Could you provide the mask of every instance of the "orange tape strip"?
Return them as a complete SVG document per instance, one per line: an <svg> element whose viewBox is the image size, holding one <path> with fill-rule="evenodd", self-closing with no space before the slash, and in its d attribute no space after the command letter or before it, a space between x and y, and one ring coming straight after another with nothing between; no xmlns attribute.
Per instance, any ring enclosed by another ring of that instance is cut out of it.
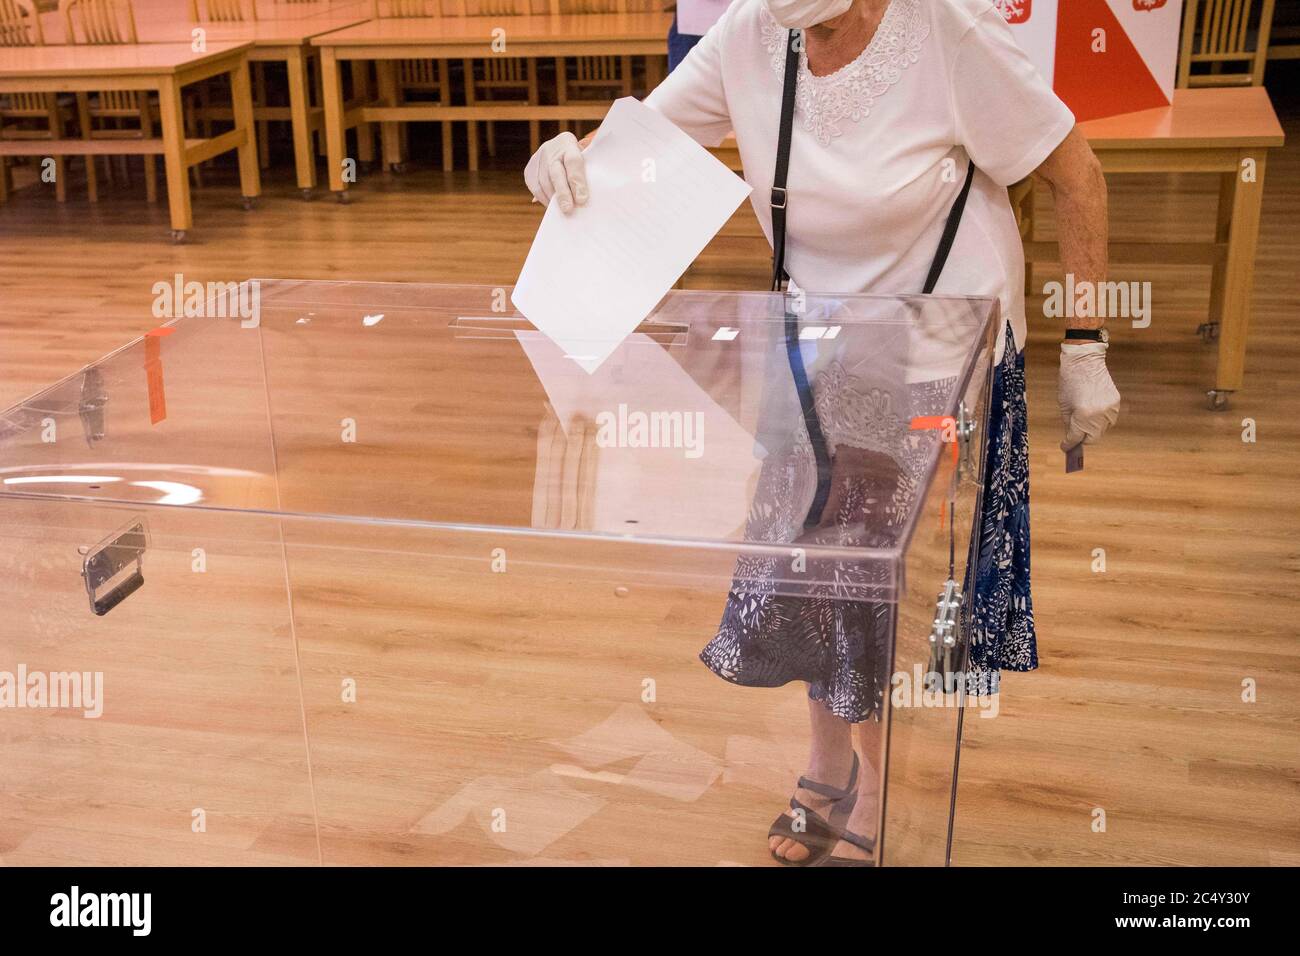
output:
<svg viewBox="0 0 1300 956"><path fill-rule="evenodd" d="M161 356L161 339L173 333L175 328L161 327L148 331L144 337L146 381L151 424L157 424L166 419L166 408L165 389Z"/></svg>
<svg viewBox="0 0 1300 956"><path fill-rule="evenodd" d="M949 433L955 436L955 420L950 416L918 416L911 419L910 430L938 430L942 431L952 429ZM948 441L951 447L954 473L957 467L959 453L957 440ZM941 532L945 525L946 502L941 499L939 517L939 528Z"/></svg>
<svg viewBox="0 0 1300 956"><path fill-rule="evenodd" d="M949 432L955 436L955 420L950 416L918 416L911 419L910 430L953 430ZM954 440L948 442L951 447L953 464L955 465L958 459L958 443Z"/></svg>

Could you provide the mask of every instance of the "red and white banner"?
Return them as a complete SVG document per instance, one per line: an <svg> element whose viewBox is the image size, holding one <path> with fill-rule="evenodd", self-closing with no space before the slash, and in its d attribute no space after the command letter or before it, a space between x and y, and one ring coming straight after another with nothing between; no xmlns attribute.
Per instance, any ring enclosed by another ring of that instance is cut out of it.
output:
<svg viewBox="0 0 1300 956"><path fill-rule="evenodd" d="M1175 81L1182 0L992 0L1011 26L1014 36L1079 121L1167 105L1171 99Z"/></svg>

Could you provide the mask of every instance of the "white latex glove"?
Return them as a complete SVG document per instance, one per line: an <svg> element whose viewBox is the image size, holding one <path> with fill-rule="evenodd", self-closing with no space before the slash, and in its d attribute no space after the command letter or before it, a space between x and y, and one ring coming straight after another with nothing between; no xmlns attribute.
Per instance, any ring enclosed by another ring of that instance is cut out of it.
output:
<svg viewBox="0 0 1300 956"><path fill-rule="evenodd" d="M1108 343L1084 341L1080 342L1062 342L1058 391L1058 403L1067 434L1059 447L1066 452L1082 442L1095 443L1117 421L1120 407L1120 395L1108 371L1105 360Z"/></svg>
<svg viewBox="0 0 1300 956"><path fill-rule="evenodd" d="M584 205L588 197L588 187L581 147L573 133L566 131L542 144L529 160L524 173L525 182L536 200L546 206L555 195L563 212L570 213L576 205Z"/></svg>

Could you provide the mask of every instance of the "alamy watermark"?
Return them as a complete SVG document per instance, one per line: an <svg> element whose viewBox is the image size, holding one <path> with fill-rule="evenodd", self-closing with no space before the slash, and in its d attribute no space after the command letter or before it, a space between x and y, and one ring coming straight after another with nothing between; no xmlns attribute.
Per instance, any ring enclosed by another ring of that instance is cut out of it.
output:
<svg viewBox="0 0 1300 956"><path fill-rule="evenodd" d="M970 673L958 670L945 673L924 669L918 662L911 671L898 671L893 674L890 681L890 704L897 708L954 708L963 703L978 710L981 718L992 718L997 716L999 709L999 698L992 674L986 672Z"/></svg>
<svg viewBox="0 0 1300 956"><path fill-rule="evenodd" d="M0 671L0 709L55 709L82 710L84 718L97 720L103 713L103 672L51 671L29 671L26 664L19 664L16 672Z"/></svg>
<svg viewBox="0 0 1300 956"><path fill-rule="evenodd" d="M1065 282L1051 281L1044 285L1044 315L1049 318L1130 318L1134 328L1147 328L1151 323L1151 282L1077 281L1073 273L1065 275Z"/></svg>
<svg viewBox="0 0 1300 956"><path fill-rule="evenodd" d="M151 910L152 894L148 892L99 893L83 892L78 885L72 885L69 892L53 894L50 899L51 910L49 920L51 926L61 928L94 927L113 927L130 928L134 936L148 936L151 931Z"/></svg>
<svg viewBox="0 0 1300 956"><path fill-rule="evenodd" d="M171 282L161 280L153 284L151 291L155 297L152 306L152 315L158 319L171 319L183 317L240 318L242 328L251 328L260 325L260 281L255 279L239 282L210 282L186 281L181 273L176 273Z"/></svg>
<svg viewBox="0 0 1300 956"><path fill-rule="evenodd" d="M700 412L630 410L626 403L620 403L615 411L601 411L596 417L597 430L596 443L598 447L619 448L676 448L684 450L684 457L697 460L703 453L704 413Z"/></svg>

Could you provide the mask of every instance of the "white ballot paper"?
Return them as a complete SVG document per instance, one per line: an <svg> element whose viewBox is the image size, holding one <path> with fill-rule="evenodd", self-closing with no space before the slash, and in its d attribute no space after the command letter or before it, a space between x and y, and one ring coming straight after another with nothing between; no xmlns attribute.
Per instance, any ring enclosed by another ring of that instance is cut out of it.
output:
<svg viewBox="0 0 1300 956"><path fill-rule="evenodd" d="M608 363L596 372L587 375L564 356L563 351L536 331L515 331L566 436L574 420L584 420L598 427L590 530L619 534L640 534L738 540L743 531L760 463L754 453L754 437L677 363L665 349L644 334L633 334L615 348ZM652 423L639 437L631 424L639 420ZM681 434L685 442L660 441L671 434ZM552 494L571 493L572 489L542 489ZM682 425L680 433L667 426Z"/></svg>
<svg viewBox="0 0 1300 956"><path fill-rule="evenodd" d="M590 147L583 151L590 190L588 202L565 215L553 198L544 216L510 299L516 308L584 370L593 373L650 312L751 191L750 186L663 116L630 97L615 101Z"/></svg>

